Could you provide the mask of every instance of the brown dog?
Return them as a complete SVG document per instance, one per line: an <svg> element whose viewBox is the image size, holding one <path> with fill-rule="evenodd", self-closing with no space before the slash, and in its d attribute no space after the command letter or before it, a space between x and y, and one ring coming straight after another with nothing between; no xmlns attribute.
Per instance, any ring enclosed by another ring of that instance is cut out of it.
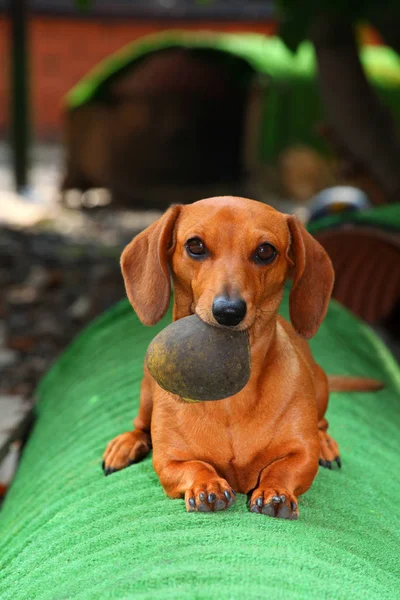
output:
<svg viewBox="0 0 400 600"><path fill-rule="evenodd" d="M234 396L221 401L189 404L161 389L145 369L141 390L139 414L134 421L135 430L116 437L106 447L103 466L106 476L144 458L153 446L153 463L165 492L172 498L185 497L187 511L224 510L233 504L236 492L248 494L250 511L283 518L296 519L299 513L297 497L307 491L315 478L319 463L331 469L334 460L340 468L339 447L327 432L328 379L321 367L315 363L305 339L315 335L326 313L334 281L334 273L326 252L306 230L295 216L287 216L262 203L240 198L222 197L203 200L190 205L171 207L160 219L134 238L122 254L122 270L129 300L143 324L154 325L166 314L170 299L170 271L174 286L173 320L196 313L205 323L249 331L252 367L250 380L243 390ZM294 277L290 297L291 325L277 314L287 276ZM373 389L376 382L356 379L334 381L336 389Z"/></svg>

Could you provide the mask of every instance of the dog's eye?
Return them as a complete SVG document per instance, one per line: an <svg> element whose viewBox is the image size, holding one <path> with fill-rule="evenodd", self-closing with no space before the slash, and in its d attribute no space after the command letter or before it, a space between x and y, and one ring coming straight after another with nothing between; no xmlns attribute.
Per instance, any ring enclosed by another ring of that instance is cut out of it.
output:
<svg viewBox="0 0 400 600"><path fill-rule="evenodd" d="M186 242L185 247L189 255L196 258L200 258L205 256L207 251L206 247L203 241L200 238L196 237L190 239Z"/></svg>
<svg viewBox="0 0 400 600"><path fill-rule="evenodd" d="M271 264L277 255L277 251L275 247L268 243L262 243L257 249L255 253L255 261L260 264Z"/></svg>

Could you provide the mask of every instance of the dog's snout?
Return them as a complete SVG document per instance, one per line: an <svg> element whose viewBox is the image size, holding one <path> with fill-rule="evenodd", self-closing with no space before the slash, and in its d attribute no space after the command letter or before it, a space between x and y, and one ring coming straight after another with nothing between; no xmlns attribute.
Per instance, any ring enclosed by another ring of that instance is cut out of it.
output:
<svg viewBox="0 0 400 600"><path fill-rule="evenodd" d="M215 319L220 325L229 326L237 326L244 318L247 310L246 303L242 298L238 297L221 296L215 297L212 307L212 312Z"/></svg>

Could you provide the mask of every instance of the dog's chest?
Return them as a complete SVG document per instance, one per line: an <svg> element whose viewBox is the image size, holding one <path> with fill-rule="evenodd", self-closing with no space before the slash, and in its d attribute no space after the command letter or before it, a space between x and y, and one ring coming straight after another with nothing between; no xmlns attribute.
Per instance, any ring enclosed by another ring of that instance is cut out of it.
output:
<svg viewBox="0 0 400 600"><path fill-rule="evenodd" d="M248 411L238 410L233 404L234 398L227 401L221 401L214 403L204 403L200 406L192 404L193 414L191 419L183 418L182 424L188 455L213 465L221 476L226 477L233 486L236 482L236 489L240 489L239 481L247 477L253 466L265 460L265 450L273 436L273 425L269 420L265 410L260 405Z"/></svg>

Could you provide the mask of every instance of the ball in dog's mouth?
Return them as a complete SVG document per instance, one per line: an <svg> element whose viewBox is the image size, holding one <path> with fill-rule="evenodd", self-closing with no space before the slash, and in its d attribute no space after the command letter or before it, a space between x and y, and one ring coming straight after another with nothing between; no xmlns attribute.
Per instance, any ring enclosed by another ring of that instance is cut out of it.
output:
<svg viewBox="0 0 400 600"><path fill-rule="evenodd" d="M151 342L146 353L146 365L151 375L162 388L188 402L221 400L237 394L244 388L250 378L251 364L248 331L239 331L228 328L218 328L207 324L196 315L192 315L174 322L161 331Z"/></svg>

